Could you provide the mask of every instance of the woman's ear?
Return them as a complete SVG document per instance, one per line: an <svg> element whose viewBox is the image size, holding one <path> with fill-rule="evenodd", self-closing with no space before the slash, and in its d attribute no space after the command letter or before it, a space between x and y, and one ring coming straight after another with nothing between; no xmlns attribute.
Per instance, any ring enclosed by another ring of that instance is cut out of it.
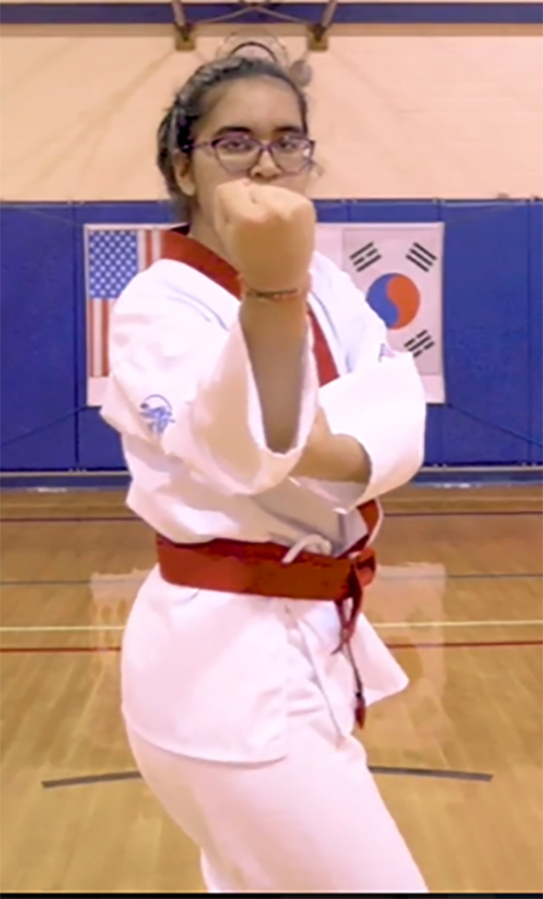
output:
<svg viewBox="0 0 543 899"><path fill-rule="evenodd" d="M313 160L311 165L310 176L314 181L321 177L324 173L324 169L322 165L317 161Z"/></svg>
<svg viewBox="0 0 543 899"><path fill-rule="evenodd" d="M313 192L316 188L317 183L320 178L324 173L323 167L317 162L313 161L310 168L309 177L308 188L310 196L314 197L315 196Z"/></svg>
<svg viewBox="0 0 543 899"><path fill-rule="evenodd" d="M192 176L192 168L190 158L182 152L177 152L174 162L174 169L176 182L181 192L188 197L194 197L196 190L194 180Z"/></svg>

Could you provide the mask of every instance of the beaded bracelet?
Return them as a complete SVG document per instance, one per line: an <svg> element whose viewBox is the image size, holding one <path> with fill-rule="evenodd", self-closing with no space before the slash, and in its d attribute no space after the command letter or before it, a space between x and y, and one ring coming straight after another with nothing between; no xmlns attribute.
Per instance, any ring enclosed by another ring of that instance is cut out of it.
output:
<svg viewBox="0 0 543 899"><path fill-rule="evenodd" d="M253 299L269 302L281 302L300 299L306 297L310 290L311 284L310 278L308 277L305 284L300 287L288 290L280 291L263 291L250 287L240 278L240 284L243 297Z"/></svg>

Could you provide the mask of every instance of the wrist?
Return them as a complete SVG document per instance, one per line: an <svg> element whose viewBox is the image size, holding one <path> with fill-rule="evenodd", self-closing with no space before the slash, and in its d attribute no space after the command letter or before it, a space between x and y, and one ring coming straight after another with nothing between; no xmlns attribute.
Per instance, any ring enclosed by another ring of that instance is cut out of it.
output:
<svg viewBox="0 0 543 899"><path fill-rule="evenodd" d="M250 300L255 300L259 302L268 303L298 302L305 301L311 288L311 280L309 274L300 285L290 288L271 290L266 290L249 285L240 275L239 279L242 298Z"/></svg>

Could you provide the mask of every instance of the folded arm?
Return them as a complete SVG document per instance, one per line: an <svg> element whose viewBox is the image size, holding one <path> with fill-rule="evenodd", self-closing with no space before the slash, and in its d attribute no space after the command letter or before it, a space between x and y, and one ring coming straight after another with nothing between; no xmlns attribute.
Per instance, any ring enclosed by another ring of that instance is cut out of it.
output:
<svg viewBox="0 0 543 899"><path fill-rule="evenodd" d="M317 424L308 442L307 450L293 471L293 476L306 479L307 486L330 499L339 511L347 511L362 503L395 489L410 480L423 462L426 407L423 386L411 353L395 353L388 345L385 325L368 305L349 277L336 269L332 289L343 292L346 309L355 310L356 317L350 314L343 329L343 339L349 373L320 389L319 398L321 413L327 425Z"/></svg>
<svg viewBox="0 0 543 899"><path fill-rule="evenodd" d="M366 484L370 477L371 465L367 452L357 439L347 434L332 434L326 414L320 406L302 457L293 470L293 476L336 482L352 482L358 484Z"/></svg>

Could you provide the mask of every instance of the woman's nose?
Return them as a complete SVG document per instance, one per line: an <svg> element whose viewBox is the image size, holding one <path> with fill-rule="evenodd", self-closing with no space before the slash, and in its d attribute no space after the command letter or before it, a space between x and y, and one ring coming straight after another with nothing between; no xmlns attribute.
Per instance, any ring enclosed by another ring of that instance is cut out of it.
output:
<svg viewBox="0 0 543 899"><path fill-rule="evenodd" d="M281 171L275 162L269 148L263 148L259 158L251 170L251 177L268 180L276 177L281 174Z"/></svg>

